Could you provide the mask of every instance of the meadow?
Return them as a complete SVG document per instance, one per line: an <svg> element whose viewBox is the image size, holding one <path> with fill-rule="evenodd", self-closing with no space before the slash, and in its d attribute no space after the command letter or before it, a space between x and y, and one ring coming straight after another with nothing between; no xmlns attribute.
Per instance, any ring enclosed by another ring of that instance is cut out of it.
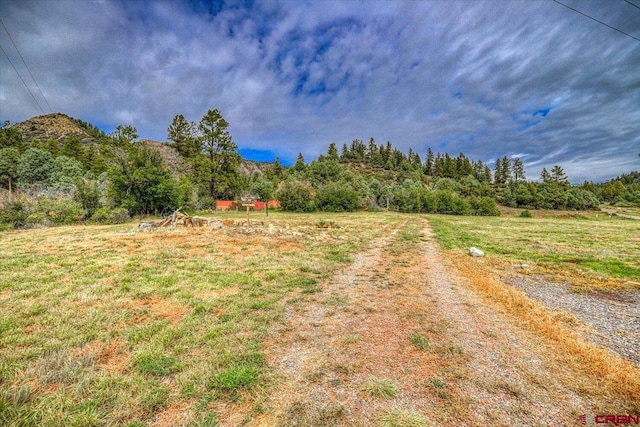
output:
<svg viewBox="0 0 640 427"><path fill-rule="evenodd" d="M108 226L86 225L0 232L0 425L18 426L176 425L186 419L191 426L216 425L218 414L228 401L249 405L253 415L265 411L264 400L279 385L265 361L264 342L288 307L322 291L322 282L352 262L354 255L411 216L388 213L322 214L291 214L271 211L269 219L258 213L253 216L277 227L260 226L253 232L231 227L221 230L182 227L146 232L137 232L136 223ZM620 284L638 281L640 269L640 221L607 218L491 218L428 216L442 247L462 253L472 244L505 261L529 262L549 268L568 265L592 277ZM413 227L400 229L397 240L414 246L421 238ZM392 393L373 380L369 387L377 393ZM410 339L416 347L426 346L424 337L416 335ZM222 214L225 218L242 219L243 212Z"/></svg>
<svg viewBox="0 0 640 427"><path fill-rule="evenodd" d="M472 246L480 248L495 262L495 267L527 264L529 273L552 275L555 280L566 281L572 285L577 292L594 288L640 288L640 221L612 216L602 212L576 213L541 211L536 211L533 218L523 218L511 215L495 217L429 216L430 222L436 232L438 241L443 248L460 253Z"/></svg>

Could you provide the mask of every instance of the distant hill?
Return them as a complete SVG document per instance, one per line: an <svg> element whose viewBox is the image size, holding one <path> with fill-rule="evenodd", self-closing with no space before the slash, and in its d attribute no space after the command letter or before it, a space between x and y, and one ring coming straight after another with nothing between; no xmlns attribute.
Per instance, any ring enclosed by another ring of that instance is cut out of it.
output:
<svg viewBox="0 0 640 427"><path fill-rule="evenodd" d="M43 143L51 138L61 142L70 135L76 135L83 144L97 143L99 140L108 137L105 133L89 123L71 117L62 113L54 113L41 116L37 116L13 125L22 134L24 142L29 143L37 138ZM188 167L169 143L141 138L139 142L159 151L165 162L173 174L188 172ZM241 173L248 176L255 175L262 176L271 163L257 162L243 159L240 169Z"/></svg>
<svg viewBox="0 0 640 427"><path fill-rule="evenodd" d="M51 138L61 141L70 135L75 135L85 144L98 141L98 134L103 133L90 125L61 113L54 113L46 115L34 117L13 126L20 131L25 142L29 143L36 138L43 142Z"/></svg>

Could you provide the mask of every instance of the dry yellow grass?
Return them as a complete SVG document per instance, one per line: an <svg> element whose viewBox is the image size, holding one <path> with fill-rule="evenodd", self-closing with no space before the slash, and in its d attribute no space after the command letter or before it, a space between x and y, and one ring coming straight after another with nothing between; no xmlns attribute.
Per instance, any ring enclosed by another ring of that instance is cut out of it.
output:
<svg viewBox="0 0 640 427"><path fill-rule="evenodd" d="M524 324L526 328L543 337L555 347L557 357L574 370L585 373L591 378L592 383L583 385L593 393L619 398L622 408L634 413L640 412L640 369L632 363L586 340L575 331L567 328L557 322L557 318L540 303L531 299L521 292L502 283L494 275L481 261L449 251L449 255L459 271L479 293Z"/></svg>

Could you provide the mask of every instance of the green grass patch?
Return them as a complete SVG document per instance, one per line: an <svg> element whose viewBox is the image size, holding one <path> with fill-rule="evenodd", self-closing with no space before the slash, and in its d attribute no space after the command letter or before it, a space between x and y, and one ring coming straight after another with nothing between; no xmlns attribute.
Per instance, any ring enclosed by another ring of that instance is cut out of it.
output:
<svg viewBox="0 0 640 427"><path fill-rule="evenodd" d="M417 349L421 350L425 350L429 349L430 345L430 340L426 337L420 334L421 333L414 332L410 337L410 339L412 343Z"/></svg>
<svg viewBox="0 0 640 427"><path fill-rule="evenodd" d="M395 398L398 394L398 389L397 385L388 379L380 378L374 376L370 376L364 383L362 387L362 390L372 397L384 399Z"/></svg>
<svg viewBox="0 0 640 427"><path fill-rule="evenodd" d="M640 234L640 221L611 218L601 213L592 213L582 218L568 217L542 217L530 218L508 217L464 217L433 215L427 216L436 234L437 241L444 249L465 252L472 246L482 249L487 257L496 257L512 262L538 263L543 266L565 266L572 265L586 273L616 279L640 280L640 259L637 255L640 248L637 238Z"/></svg>
<svg viewBox="0 0 640 427"><path fill-rule="evenodd" d="M173 356L154 353L141 353L136 356L134 360L134 365L139 373L157 376L162 376L171 374L175 372L179 369L179 361Z"/></svg>
<svg viewBox="0 0 640 427"><path fill-rule="evenodd" d="M226 391L232 391L241 388L248 389L257 381L260 375L260 369L255 366L234 366L224 370L214 376L210 383L210 388L215 388Z"/></svg>
<svg viewBox="0 0 640 427"><path fill-rule="evenodd" d="M381 427L426 427L429 425L427 421L423 416L416 412L402 409L390 409L378 419L378 425Z"/></svg>

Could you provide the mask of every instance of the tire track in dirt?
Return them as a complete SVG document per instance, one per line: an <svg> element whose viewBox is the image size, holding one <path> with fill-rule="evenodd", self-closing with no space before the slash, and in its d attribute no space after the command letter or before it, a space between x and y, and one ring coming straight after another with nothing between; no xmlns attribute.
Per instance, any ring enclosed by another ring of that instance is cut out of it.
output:
<svg viewBox="0 0 640 427"><path fill-rule="evenodd" d="M595 407L573 389L569 382L572 375L545 355L549 349L536 337L511 324L507 317L488 307L461 279L441 255L427 221L414 217L399 224L384 237L374 241L353 257L353 263L322 284L322 292L307 296L287 308L283 322L270 334L264 345L267 361L274 372L261 413L246 425L265 426L322 426L339 425L362 426L376 425L382 417L402 419L433 425L576 425L577 416ZM370 378L382 379L394 387L394 394L385 397L364 389ZM413 341L420 338L421 348Z"/></svg>

